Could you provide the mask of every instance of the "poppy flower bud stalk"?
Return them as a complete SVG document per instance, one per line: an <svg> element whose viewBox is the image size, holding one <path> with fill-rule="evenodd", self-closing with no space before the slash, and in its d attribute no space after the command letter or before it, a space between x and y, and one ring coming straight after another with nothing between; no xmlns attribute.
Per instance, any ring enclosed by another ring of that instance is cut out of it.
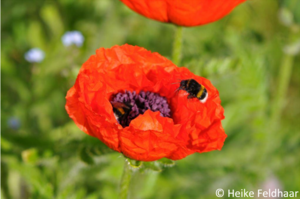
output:
<svg viewBox="0 0 300 199"><path fill-rule="evenodd" d="M180 66L182 53L182 48L183 32L183 27L181 26L176 26L173 45L172 58L173 63L178 66Z"/></svg>

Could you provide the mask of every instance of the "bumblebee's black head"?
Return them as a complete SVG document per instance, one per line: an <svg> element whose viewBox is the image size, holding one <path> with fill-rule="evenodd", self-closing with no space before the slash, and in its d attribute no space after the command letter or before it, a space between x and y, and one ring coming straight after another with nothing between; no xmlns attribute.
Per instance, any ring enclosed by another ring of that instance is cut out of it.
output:
<svg viewBox="0 0 300 199"><path fill-rule="evenodd" d="M182 90L186 90L187 86L188 88L188 82L191 80L183 80L180 82L180 85L179 89Z"/></svg>

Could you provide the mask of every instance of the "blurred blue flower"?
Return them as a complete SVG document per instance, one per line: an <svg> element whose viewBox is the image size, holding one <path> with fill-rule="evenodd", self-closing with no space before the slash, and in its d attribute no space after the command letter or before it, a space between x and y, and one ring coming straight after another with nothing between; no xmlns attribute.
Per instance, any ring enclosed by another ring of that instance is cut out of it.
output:
<svg viewBox="0 0 300 199"><path fill-rule="evenodd" d="M44 60L45 54L41 49L37 48L33 48L31 49L27 52L25 54L25 58L28 62L35 63L39 63Z"/></svg>
<svg viewBox="0 0 300 199"><path fill-rule="evenodd" d="M61 39L64 46L69 46L73 44L74 44L79 47L82 46L83 42L84 42L84 38L81 32L79 31L67 31L62 37Z"/></svg>
<svg viewBox="0 0 300 199"><path fill-rule="evenodd" d="M21 124L20 120L18 118L14 117L10 117L7 122L8 127L14 130L18 130L20 128Z"/></svg>

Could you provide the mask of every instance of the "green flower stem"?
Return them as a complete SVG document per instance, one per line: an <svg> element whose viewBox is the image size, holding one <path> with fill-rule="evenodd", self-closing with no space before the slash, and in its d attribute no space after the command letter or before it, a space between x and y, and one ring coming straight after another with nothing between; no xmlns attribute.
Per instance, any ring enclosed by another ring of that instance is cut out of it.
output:
<svg viewBox="0 0 300 199"><path fill-rule="evenodd" d="M131 171L130 166L126 160L125 158L124 167L123 173L122 175L120 185L120 199L127 199L128 197L128 193L131 179L132 175L132 169Z"/></svg>
<svg viewBox="0 0 300 199"><path fill-rule="evenodd" d="M172 56L172 60L175 65L179 66L181 61L181 54L182 44L183 28L182 26L176 26L175 34L174 38L173 47Z"/></svg>
<svg viewBox="0 0 300 199"><path fill-rule="evenodd" d="M286 54L283 58L282 63L279 70L279 76L277 81L278 83L276 86L276 94L274 98L274 100L271 105L271 112L270 119L266 127L266 131L267 133L266 138L265 149L265 153L262 153L262 158L266 161L270 161L270 158L272 158L272 153L276 144L280 142L279 137L275 135L277 135L276 131L278 131L278 128L280 124L280 118L284 104L290 80L294 58L292 55L288 55Z"/></svg>
<svg viewBox="0 0 300 199"><path fill-rule="evenodd" d="M282 64L279 71L278 86L277 84L276 95L274 101L271 108L271 116L270 121L273 128L275 131L277 128L279 123L279 119L284 105L284 101L286 98L287 90L289 85L292 69L293 64L294 60L294 56L290 55L286 55L283 59Z"/></svg>

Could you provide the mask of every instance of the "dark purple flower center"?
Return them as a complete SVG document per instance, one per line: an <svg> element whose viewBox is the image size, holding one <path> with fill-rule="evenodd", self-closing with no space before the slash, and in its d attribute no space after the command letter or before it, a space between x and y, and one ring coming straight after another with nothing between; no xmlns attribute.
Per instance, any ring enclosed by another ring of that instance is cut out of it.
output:
<svg viewBox="0 0 300 199"><path fill-rule="evenodd" d="M169 107L169 105L166 98L159 95L159 94L147 91L148 92L141 91L138 95L134 90L133 92L127 91L123 92L125 93L118 93L114 95L111 101L111 103L112 103L116 102L121 103L130 108L128 113L124 112L124 115L120 117L117 117L118 122L124 127L129 126L130 122L139 115L144 113L145 111L149 109L154 112L159 111L162 117L170 117L171 115L171 111Z"/></svg>

